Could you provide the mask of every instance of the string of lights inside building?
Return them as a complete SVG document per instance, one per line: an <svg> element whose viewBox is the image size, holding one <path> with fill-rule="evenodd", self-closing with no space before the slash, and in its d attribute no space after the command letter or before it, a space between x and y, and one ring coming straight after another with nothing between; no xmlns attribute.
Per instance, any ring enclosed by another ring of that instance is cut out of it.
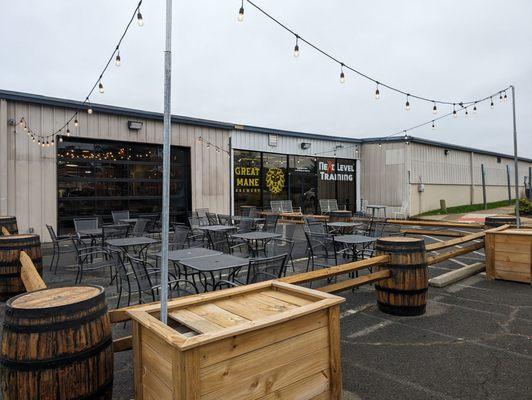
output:
<svg viewBox="0 0 532 400"><path fill-rule="evenodd" d="M64 125L51 134L47 135L40 134L31 129L27 121L23 116L20 120L18 124L28 136L32 142L42 147L49 147L54 145L56 136L63 135L70 136L71 132L70 128L72 124L75 128L79 127L79 121L78 119L79 113L85 110L89 115L93 113L93 110L90 99L97 87L100 94L104 94L105 91L103 81L104 76L112 62L118 67L122 64L122 58L120 54L120 46L136 17L138 26L142 27L145 23L140 9L143 0L140 0L134 10L131 17L111 55L99 75L98 78L83 101L78 108L67 121ZM62 137L60 136L58 141L62 141Z"/></svg>
<svg viewBox="0 0 532 400"><path fill-rule="evenodd" d="M375 85L374 98L380 100L383 88L384 89L406 96L404 107L406 111L410 111L411 107L411 99L416 99L430 104L433 116L439 113L438 106L451 106L452 110L438 117L434 117L427 121L411 127L391 134L383 137L383 141L391 137L404 134L405 143L409 143L408 132L421 127L429 125L434 129L436 128L436 121L452 116L457 118L461 110L467 118L471 113L476 114L478 109L478 105L489 100L491 109L495 108L493 98L498 96L501 101L505 101L508 99L507 92L510 88L510 86L504 88L484 97L473 100L465 101L457 100L453 101L431 98L411 93L376 79L341 61L336 57L299 35L294 29L290 28L259 6L250 0L245 1L270 20L289 33L294 37L295 43L293 51L293 55L296 59L300 56L301 50L300 43L306 44L310 48L321 54L339 66L339 81L342 85L347 81L346 71L349 71L360 77L370 81ZM238 21L243 22L245 10L244 7L244 0L241 0L241 5L237 17ZM319 153L314 153L314 155L336 152L336 147ZM354 145L345 148L357 148L358 145Z"/></svg>

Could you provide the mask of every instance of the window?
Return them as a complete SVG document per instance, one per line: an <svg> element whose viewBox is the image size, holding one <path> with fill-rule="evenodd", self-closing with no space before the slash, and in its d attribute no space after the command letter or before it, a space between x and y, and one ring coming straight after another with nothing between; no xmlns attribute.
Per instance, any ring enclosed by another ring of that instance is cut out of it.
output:
<svg viewBox="0 0 532 400"><path fill-rule="evenodd" d="M235 211L238 212L241 206L252 206L261 207L261 190L262 186L261 169L261 153L257 152L234 150L234 203Z"/></svg>
<svg viewBox="0 0 532 400"><path fill-rule="evenodd" d="M57 153L58 231L62 234L73 230L73 218L85 216L101 216L105 221L110 220L111 210L129 210L133 215L141 213L160 213L162 204L162 147L157 145L70 138L65 137L62 142L58 142ZM173 146L171 150L170 213L171 220L184 220L191 207L190 184L190 168L189 149Z"/></svg>
<svg viewBox="0 0 532 400"><path fill-rule="evenodd" d="M262 177L264 185L263 194L263 208L270 208L270 201L283 200L289 199L287 190L288 186L287 171L287 156L285 155L268 153L263 153L263 162Z"/></svg>

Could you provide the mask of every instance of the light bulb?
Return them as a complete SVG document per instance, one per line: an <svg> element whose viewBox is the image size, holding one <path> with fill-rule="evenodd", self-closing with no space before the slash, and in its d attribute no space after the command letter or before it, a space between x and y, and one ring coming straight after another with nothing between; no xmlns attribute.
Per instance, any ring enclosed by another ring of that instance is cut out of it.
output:
<svg viewBox="0 0 532 400"><path fill-rule="evenodd" d="M296 41L294 49L294 53L293 54L295 58L299 57L299 51L298 38L299 38L296 34Z"/></svg>
<svg viewBox="0 0 532 400"><path fill-rule="evenodd" d="M63 142L63 138L61 136L59 139L59 142Z"/></svg>
<svg viewBox="0 0 532 400"><path fill-rule="evenodd" d="M21 118L20 122L20 126L24 126L25 125L25 121L24 118Z"/></svg>
<svg viewBox="0 0 532 400"><path fill-rule="evenodd" d="M87 109L88 114L92 114L93 113L93 109L89 106L88 111Z"/></svg>
<svg viewBox="0 0 532 400"><path fill-rule="evenodd" d="M99 90L99 91L102 95L104 92L104 87L102 82L100 81L98 86Z"/></svg>
<svg viewBox="0 0 532 400"><path fill-rule="evenodd" d="M435 116L437 113L437 106L435 102L434 103L432 112Z"/></svg>
<svg viewBox="0 0 532 400"><path fill-rule="evenodd" d="M477 107L475 102L473 109L473 113L476 114L477 112Z"/></svg>
<svg viewBox="0 0 532 400"><path fill-rule="evenodd" d="M377 83L376 89L374 95L375 99L380 99L379 83Z"/></svg>
<svg viewBox="0 0 532 400"><path fill-rule="evenodd" d="M54 140L53 137L50 143L51 146L55 145L54 144Z"/></svg>
<svg viewBox="0 0 532 400"><path fill-rule="evenodd" d="M206 148L209 149L210 149L210 145L211 144L207 143Z"/></svg>
<svg viewBox="0 0 532 400"><path fill-rule="evenodd" d="M467 108L465 110L465 117L468 117L469 115Z"/></svg>
<svg viewBox="0 0 532 400"><path fill-rule="evenodd" d="M237 18L239 22L242 22L244 19L244 11L243 2L242 0L241 6L239 10L238 16Z"/></svg>
<svg viewBox="0 0 532 400"><path fill-rule="evenodd" d="M433 120L432 123L432 129L435 129L435 124Z"/></svg>
<svg viewBox="0 0 532 400"><path fill-rule="evenodd" d="M32 134L31 139L34 143L35 142L35 138Z"/></svg>
<svg viewBox="0 0 532 400"><path fill-rule="evenodd" d="M67 128L66 135L69 136L70 136L70 132L69 128Z"/></svg>
<svg viewBox="0 0 532 400"><path fill-rule="evenodd" d="M142 15L140 11L140 8L137 14L137 22L140 27L142 27L144 25L144 21Z"/></svg>
<svg viewBox="0 0 532 400"><path fill-rule="evenodd" d="M491 104L490 105L491 109L495 108L494 107L493 99L491 98L490 97Z"/></svg>
<svg viewBox="0 0 532 400"><path fill-rule="evenodd" d="M455 108L455 104L453 102L453 111L452 113L454 118L457 118L458 116L457 112Z"/></svg>
<svg viewBox="0 0 532 400"><path fill-rule="evenodd" d="M121 64L121 59L119 51L118 51L117 55L115 59L115 64L116 66L120 66Z"/></svg>
<svg viewBox="0 0 532 400"><path fill-rule="evenodd" d="M343 63L341 66L340 82L340 83L344 84L342 83L345 83L345 75L343 69Z"/></svg>
<svg viewBox="0 0 532 400"><path fill-rule="evenodd" d="M409 95L407 95L407 99L405 105L405 110L408 111L410 110Z"/></svg>
<svg viewBox="0 0 532 400"><path fill-rule="evenodd" d="M504 93L504 98L503 96L504 101L507 101L508 97L507 96L506 90Z"/></svg>
<svg viewBox="0 0 532 400"><path fill-rule="evenodd" d="M378 144L379 148L382 148L382 143L378 142L380 143Z"/></svg>
<svg viewBox="0 0 532 400"><path fill-rule="evenodd" d="M501 91L499 94L499 100L502 101L503 101L503 96Z"/></svg>
<svg viewBox="0 0 532 400"><path fill-rule="evenodd" d="M74 121L74 126L77 127L79 126L79 121L78 123L77 117Z"/></svg>

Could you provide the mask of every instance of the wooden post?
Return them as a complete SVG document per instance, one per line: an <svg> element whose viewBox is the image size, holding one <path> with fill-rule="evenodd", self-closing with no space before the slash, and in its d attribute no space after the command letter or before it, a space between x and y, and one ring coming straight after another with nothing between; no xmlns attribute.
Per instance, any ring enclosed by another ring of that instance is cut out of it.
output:
<svg viewBox="0 0 532 400"><path fill-rule="evenodd" d="M440 199L440 209L445 213L447 213L446 204L446 200L444 199Z"/></svg>
<svg viewBox="0 0 532 400"><path fill-rule="evenodd" d="M487 209L486 187L485 180L485 171L484 164L481 164L481 174L482 182L483 200L483 208L486 209Z"/></svg>
<svg viewBox="0 0 532 400"><path fill-rule="evenodd" d="M511 205L512 200L511 197L511 186L510 173L510 169L509 165L506 165L507 177L507 184L508 196L509 204Z"/></svg>
<svg viewBox="0 0 532 400"><path fill-rule="evenodd" d="M425 313L427 300L426 295L428 288L428 273L427 258L424 240L419 238L407 237L386 237L377 239L376 249L378 255L389 255L390 260L388 265L377 266L379 270L389 269L393 274L390 278L382 281L375 285L378 306L381 311L389 314L407 316L421 315Z"/></svg>

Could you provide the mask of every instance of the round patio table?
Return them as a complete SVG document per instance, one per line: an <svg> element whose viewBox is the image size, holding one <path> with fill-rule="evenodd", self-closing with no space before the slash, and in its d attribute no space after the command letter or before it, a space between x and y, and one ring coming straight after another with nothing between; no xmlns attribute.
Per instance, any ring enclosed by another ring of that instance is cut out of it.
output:
<svg viewBox="0 0 532 400"><path fill-rule="evenodd" d="M259 249L259 241L264 243L274 238L278 238L283 235L275 233L270 232L258 231L251 231L253 232L238 233L231 235L231 237L243 240L247 242L250 252L256 256L258 255Z"/></svg>
<svg viewBox="0 0 532 400"><path fill-rule="evenodd" d="M336 242L345 244L351 247L353 256L352 257L353 261L358 260L357 246L366 246L376 241L376 238L362 235L355 235L351 234L349 235L341 235L333 236L333 240Z"/></svg>

